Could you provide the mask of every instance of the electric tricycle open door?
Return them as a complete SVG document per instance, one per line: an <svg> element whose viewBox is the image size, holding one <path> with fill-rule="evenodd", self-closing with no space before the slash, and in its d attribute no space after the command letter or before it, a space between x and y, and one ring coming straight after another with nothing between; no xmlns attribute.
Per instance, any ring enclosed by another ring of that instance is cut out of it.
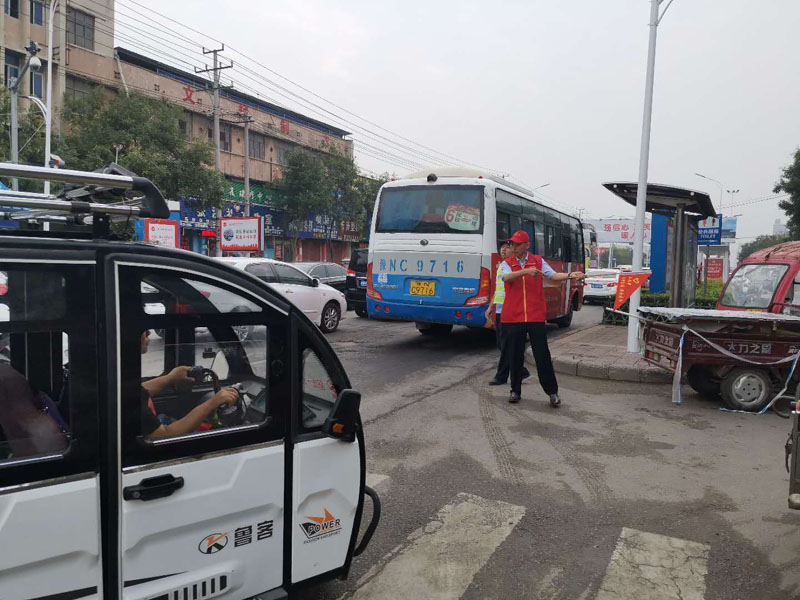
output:
<svg viewBox="0 0 800 600"><path fill-rule="evenodd" d="M253 277L197 255L134 244L46 239L40 234L0 238L0 270L6 277L6 309L0 308L0 331L9 349L7 364L0 365L0 539L18 550L0 555L0 590L10 598L238 599L287 597L301 584L347 575L360 526L365 491L364 439L358 414L359 398L323 335L302 313ZM367 535L373 533L379 512L377 505Z"/></svg>

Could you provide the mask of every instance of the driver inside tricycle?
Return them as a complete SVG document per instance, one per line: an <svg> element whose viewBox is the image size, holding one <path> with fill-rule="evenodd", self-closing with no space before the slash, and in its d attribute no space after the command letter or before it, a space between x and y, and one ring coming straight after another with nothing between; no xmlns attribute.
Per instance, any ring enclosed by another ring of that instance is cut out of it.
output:
<svg viewBox="0 0 800 600"><path fill-rule="evenodd" d="M148 330L141 332L141 434L145 439L156 440L216 429L264 423L267 410L267 365L268 343L266 327L257 325L216 325ZM209 315L229 308L214 303L224 301L218 288L179 280L154 278L143 285L145 312L158 315L181 314ZM272 376L279 377L283 363L278 359L272 365ZM177 282L181 289L173 289Z"/></svg>

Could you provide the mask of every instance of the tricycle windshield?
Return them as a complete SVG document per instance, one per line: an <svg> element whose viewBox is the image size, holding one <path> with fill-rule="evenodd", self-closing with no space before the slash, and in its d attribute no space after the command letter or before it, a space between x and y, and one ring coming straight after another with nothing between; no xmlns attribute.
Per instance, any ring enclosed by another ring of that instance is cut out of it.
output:
<svg viewBox="0 0 800 600"><path fill-rule="evenodd" d="M788 269L788 265L782 264L749 264L741 267L734 273L727 286L720 303L722 306L736 308L768 308L783 277Z"/></svg>

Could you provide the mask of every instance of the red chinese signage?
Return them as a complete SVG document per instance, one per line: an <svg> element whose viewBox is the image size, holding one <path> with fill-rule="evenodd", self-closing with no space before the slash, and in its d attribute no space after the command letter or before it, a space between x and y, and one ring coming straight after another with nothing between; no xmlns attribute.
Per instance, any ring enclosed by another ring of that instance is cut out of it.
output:
<svg viewBox="0 0 800 600"><path fill-rule="evenodd" d="M260 251L262 247L263 231L260 217L245 217L243 218L225 218L221 219L220 228L220 239L221 249L225 251Z"/></svg>
<svg viewBox="0 0 800 600"><path fill-rule="evenodd" d="M281 133L284 134L288 134L289 132L289 124L287 120L281 119L280 123Z"/></svg>
<svg viewBox="0 0 800 600"><path fill-rule="evenodd" d="M628 273L624 274L620 274L618 278L617 291L614 306L614 310L618 310L645 282L650 277L651 273Z"/></svg>
<svg viewBox="0 0 800 600"><path fill-rule="evenodd" d="M724 260L721 258L708 258L708 264L707 277L708 281L723 281L723 276Z"/></svg>

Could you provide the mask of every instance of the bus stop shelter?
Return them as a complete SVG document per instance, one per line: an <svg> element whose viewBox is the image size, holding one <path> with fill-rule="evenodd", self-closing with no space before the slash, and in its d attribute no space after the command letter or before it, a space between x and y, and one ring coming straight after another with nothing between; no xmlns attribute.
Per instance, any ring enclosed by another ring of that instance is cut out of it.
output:
<svg viewBox="0 0 800 600"><path fill-rule="evenodd" d="M709 195L705 192L658 184L648 184L646 210L652 214L650 263L651 267L650 292L669 292L671 307L687 307L693 302L697 281L697 222L703 219L717 216ZM636 206L637 182L610 182L602 184L605 188L631 205Z"/></svg>

